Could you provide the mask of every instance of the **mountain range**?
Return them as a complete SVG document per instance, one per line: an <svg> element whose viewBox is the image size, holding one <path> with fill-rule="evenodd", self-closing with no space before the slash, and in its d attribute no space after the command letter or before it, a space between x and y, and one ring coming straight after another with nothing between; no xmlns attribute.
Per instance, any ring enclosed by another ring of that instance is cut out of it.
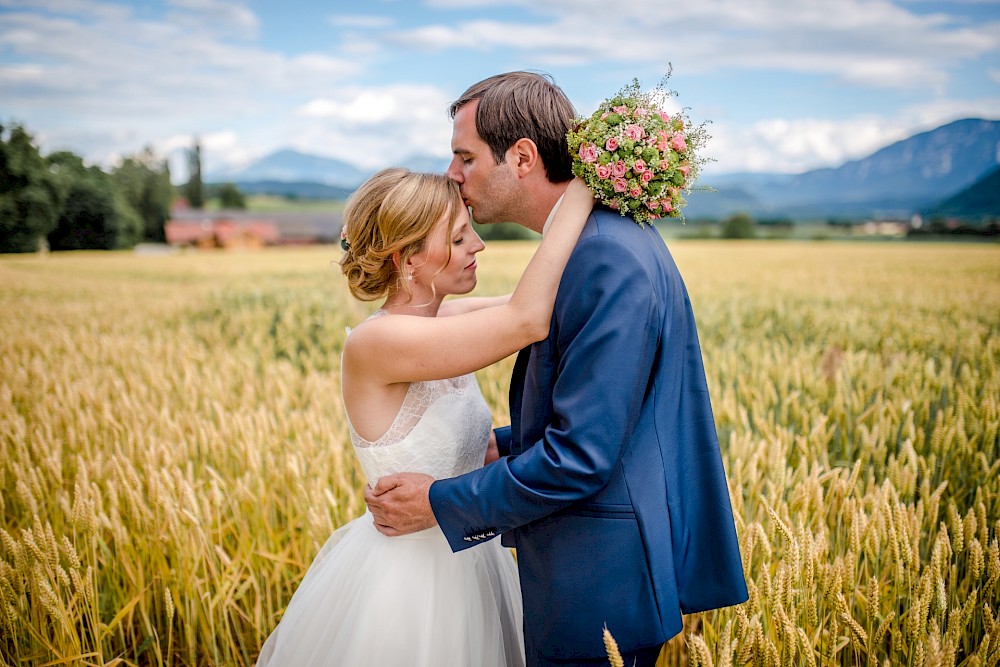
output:
<svg viewBox="0 0 1000 667"><path fill-rule="evenodd" d="M213 183L233 182L239 185L259 182L309 184L330 186L335 188L353 190L374 172L337 159L308 154L289 149L282 149L242 167L223 170L207 175L206 180ZM445 172L450 159L423 155L413 155L399 164L415 171Z"/></svg>
<svg viewBox="0 0 1000 667"><path fill-rule="evenodd" d="M685 212L687 218L718 218L743 210L758 218L781 217L796 219L823 218L906 217L918 213L964 210L961 202L944 203L952 197L964 197L963 191L973 190L979 215L1000 215L1000 195L996 195L996 174L981 187L976 186L1000 166L1000 121L964 118L893 143L861 159L849 161L837 167L817 169L797 174L775 173L736 173L704 176L699 184L714 190L691 192ZM282 149L242 168L211 174L205 179L212 182L232 181L245 192L260 192L318 198L342 198L372 173L339 160ZM449 158L417 155L401 163L414 170L444 172Z"/></svg>

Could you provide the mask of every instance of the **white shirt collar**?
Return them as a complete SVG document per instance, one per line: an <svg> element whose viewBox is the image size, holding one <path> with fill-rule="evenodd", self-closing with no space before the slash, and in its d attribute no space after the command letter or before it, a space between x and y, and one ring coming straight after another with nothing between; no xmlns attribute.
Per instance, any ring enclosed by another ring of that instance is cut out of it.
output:
<svg viewBox="0 0 1000 667"><path fill-rule="evenodd" d="M553 221L557 211L561 204L564 198L565 194L562 194L558 199L551 210L544 224L542 231L543 237L551 225Z"/></svg>

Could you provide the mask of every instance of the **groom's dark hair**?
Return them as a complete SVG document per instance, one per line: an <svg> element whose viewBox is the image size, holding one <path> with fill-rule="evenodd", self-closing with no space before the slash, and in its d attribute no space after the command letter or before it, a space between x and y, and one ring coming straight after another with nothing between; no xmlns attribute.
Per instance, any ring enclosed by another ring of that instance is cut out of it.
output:
<svg viewBox="0 0 1000 667"><path fill-rule="evenodd" d="M573 179L571 158L566 137L576 115L573 105L548 74L523 71L516 71L490 77L472 85L449 107L449 115L453 119L460 108L474 100L479 100L476 112L476 127L479 135L490 148L498 165L503 161L507 150L521 138L528 138L536 144L548 180L556 184Z"/></svg>

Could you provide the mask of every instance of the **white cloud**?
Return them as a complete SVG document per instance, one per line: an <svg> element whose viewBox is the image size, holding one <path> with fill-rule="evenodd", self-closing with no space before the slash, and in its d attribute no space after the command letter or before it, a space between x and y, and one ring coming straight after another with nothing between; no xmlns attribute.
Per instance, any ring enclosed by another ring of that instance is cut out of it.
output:
<svg viewBox="0 0 1000 667"><path fill-rule="evenodd" d="M890 144L960 119L975 117L999 119L1000 98L977 100L937 100L902 109L892 116L863 115L837 120L810 118L795 119L773 118L742 126L721 122L711 125L708 130L712 136L704 153L718 161L707 166L707 173L753 171L794 173L822 167L837 167L850 160L861 159Z"/></svg>
<svg viewBox="0 0 1000 667"><path fill-rule="evenodd" d="M304 151L338 158L366 168L379 168L399 163L412 154L445 157L450 154L451 122L446 113L452 97L442 89L427 85L398 84L380 87L350 86L338 91L336 95L312 100L300 107L297 114L300 120L293 125L287 143Z"/></svg>
<svg viewBox="0 0 1000 667"><path fill-rule="evenodd" d="M197 26L207 23L211 24L214 29L250 37L256 36L260 26L258 18L251 10L236 2L230 2L223 0L168 0L169 4L182 10L186 10L174 15L175 20L181 23Z"/></svg>
<svg viewBox="0 0 1000 667"><path fill-rule="evenodd" d="M292 56L259 47L247 39L258 29L259 19L240 4L215 0L174 0L167 16L156 20L140 18L120 6L113 12L100 3L83 0L41 0L48 13L25 9L4 13L0 30L0 86L4 91L4 113L31 124L34 119L56 116L59 109L73 109L47 129L46 138L81 136L73 127L87 126L89 135L81 144L88 146L117 137L118 145L90 149L87 158L101 163L115 154L126 153L175 135L223 131L255 118L265 123L285 113L301 96L321 94L358 72L361 66L357 61L341 59L325 53L305 53Z"/></svg>
<svg viewBox="0 0 1000 667"><path fill-rule="evenodd" d="M888 144L908 136L902 128L885 119L870 117L861 117L842 121L833 121L817 119L767 119L745 127L736 127L723 123L710 126L711 138L705 154L716 159L717 163L708 165L706 172L723 170L728 171L798 172L822 166L837 166L848 160L863 157Z"/></svg>
<svg viewBox="0 0 1000 667"><path fill-rule="evenodd" d="M524 0L535 16L520 22L475 21L425 25L409 30L390 31L385 38L401 45L420 50L472 49L480 51L520 50L532 52L544 65L562 65L614 60L625 62L674 62L690 72L727 68L752 68L823 74L870 86L910 88L931 84L940 87L947 81L949 65L1000 50L1000 24L982 22L971 26L943 14L917 15L886 0L826 0L822 2L789 3L784 0L702 0L696 3L666 3L650 0L616 4L610 12L606 0ZM510 4L499 0L434 0L433 6L466 9Z"/></svg>
<svg viewBox="0 0 1000 667"><path fill-rule="evenodd" d="M305 52L293 41L286 52L263 46L257 39L264 27L249 3L236 0L167 0L165 15L103 0L0 0L0 93L4 123L24 121L46 151L67 148L106 166L148 144L180 165L195 133L202 142L206 172L248 161L285 146L374 168L399 163L412 154L449 155L451 125L445 113L450 100L483 70L525 67L552 71L564 87L576 77L618 81L662 70L669 61L687 77L718 71L746 73L762 97L770 86L785 86L781 73L836 81L824 89L845 95L841 109L880 109L880 115L833 116L828 107L809 111L805 90L800 103L774 102L768 118L747 126L736 125L741 113L759 118L763 100L753 100L746 112L723 91L700 90L710 101L696 111L716 119L708 152L719 159L709 170L797 171L862 157L894 140L969 114L996 118L1000 99L956 100L946 97L953 78L986 76L999 84L1000 22L964 19L946 8L930 15L910 12L909 0L832 0L792 3L781 0L700 0L694 4L643 0L608 5L607 0L423 0L422 6L452 12L408 12L392 18L364 14L363 6L339 15L336 4L303 11L330 33L329 45ZM877 89L892 89L892 99L921 97L920 105L897 111ZM270 45L284 36L268 34Z"/></svg>

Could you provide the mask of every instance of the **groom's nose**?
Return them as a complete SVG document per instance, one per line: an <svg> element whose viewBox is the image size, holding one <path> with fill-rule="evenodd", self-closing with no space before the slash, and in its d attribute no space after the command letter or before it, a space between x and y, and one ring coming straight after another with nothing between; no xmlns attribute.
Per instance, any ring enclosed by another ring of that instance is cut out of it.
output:
<svg viewBox="0 0 1000 667"><path fill-rule="evenodd" d="M460 184L463 182L460 157L454 156L447 169L446 174L450 179Z"/></svg>

